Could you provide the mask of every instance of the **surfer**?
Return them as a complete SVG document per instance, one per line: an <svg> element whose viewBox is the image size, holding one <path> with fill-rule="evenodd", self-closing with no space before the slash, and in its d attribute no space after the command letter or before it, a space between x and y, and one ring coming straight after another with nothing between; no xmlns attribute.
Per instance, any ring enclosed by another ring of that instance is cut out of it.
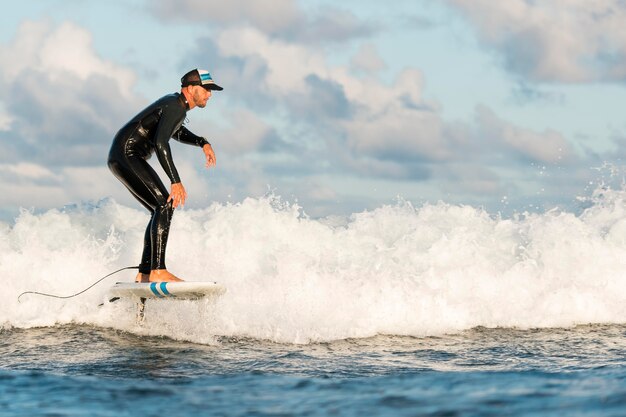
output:
<svg viewBox="0 0 626 417"><path fill-rule="evenodd" d="M119 130L114 139L108 158L108 166L113 173L127 188L131 193L152 215L145 233L142 257L136 282L183 281L165 269L165 253L171 220L175 208L184 205L187 195L172 159L169 143L171 137L180 142L201 147L205 155L207 168L215 166L216 160L211 144L203 137L198 136L189 131L183 124L188 111L196 107L204 108L213 91L224 90L214 82L208 71L195 69L185 74L181 79L181 92L167 95L159 99L144 109ZM155 152L159 162L171 182L171 187L169 192L147 161Z"/></svg>

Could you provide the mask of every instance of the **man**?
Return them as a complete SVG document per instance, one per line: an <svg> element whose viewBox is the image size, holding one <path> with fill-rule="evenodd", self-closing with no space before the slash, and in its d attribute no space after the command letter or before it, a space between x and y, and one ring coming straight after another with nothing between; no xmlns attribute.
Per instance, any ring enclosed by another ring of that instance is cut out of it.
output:
<svg viewBox="0 0 626 417"><path fill-rule="evenodd" d="M214 83L208 71L195 69L185 74L181 79L181 91L162 97L139 113L116 134L108 158L108 166L113 173L140 203L151 212L151 218L145 233L143 252L136 282L183 281L165 269L165 253L171 219L175 208L184 205L187 194L173 162L169 144L170 137L180 142L201 147L205 155L207 168L215 165L216 161L214 152L210 144L205 138L197 136L183 126L187 111L197 107L204 108L213 91L220 91L224 89ZM156 152L159 163L171 181L171 188L169 192L147 161Z"/></svg>

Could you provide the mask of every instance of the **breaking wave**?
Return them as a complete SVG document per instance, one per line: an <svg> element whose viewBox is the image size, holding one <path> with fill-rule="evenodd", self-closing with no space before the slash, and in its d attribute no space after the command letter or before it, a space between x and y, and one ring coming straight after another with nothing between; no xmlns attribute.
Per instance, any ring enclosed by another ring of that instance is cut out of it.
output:
<svg viewBox="0 0 626 417"><path fill-rule="evenodd" d="M338 220L308 218L299 206L282 201L278 197L248 198L238 204L213 204L205 209L176 211L168 244L168 268L186 280L217 281L227 287L227 293L218 299L193 301L148 300L145 323L137 325L134 303L128 299L108 304L107 291L115 281L132 281L136 271L126 271L108 279L79 297L63 300L25 295L18 304L17 295L29 290L72 295L114 269L138 263L148 214L119 204L111 199L35 214L24 210L11 225L0 223L0 274L4 294L0 308L0 326L27 327L79 323L116 328L141 334L158 335L208 344L217 336L247 337L292 343L368 337L378 334L425 336L459 331L475 327L562 327L591 323L624 323L626 315L626 191L599 190L591 197L589 207L579 214L555 210L539 214L522 214L505 219L477 208L439 203L415 207L405 200Z"/></svg>

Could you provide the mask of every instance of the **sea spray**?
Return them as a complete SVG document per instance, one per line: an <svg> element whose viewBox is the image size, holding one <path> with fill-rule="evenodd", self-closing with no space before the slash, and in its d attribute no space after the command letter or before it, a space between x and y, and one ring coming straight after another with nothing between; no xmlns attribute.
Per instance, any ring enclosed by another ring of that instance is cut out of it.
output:
<svg viewBox="0 0 626 417"><path fill-rule="evenodd" d="M148 300L145 322L140 327L135 320L135 305L131 300L108 303L107 290L114 281L132 281L135 272L125 271L76 298L62 301L27 295L17 304L17 294L29 290L66 294L76 292L112 270L138 263L147 219L146 212L125 207L110 199L39 214L23 212L12 226L0 228L0 273L4 290L0 321L4 326L31 327L77 322L210 344L215 335L254 338L293 343L367 337L379 334L424 336L464 330L473 327L559 327L590 323L623 323L626 311L626 194L622 191L604 190L593 195L593 202L578 215L557 210L539 214L524 214L505 219L474 207L436 203L416 207L404 201L348 216L344 222L308 218L301 208L272 196L248 198L238 204L214 204L201 210L178 210L174 216L168 248L167 265L172 272L188 280L217 281L227 287L228 292L217 300L181 301Z"/></svg>

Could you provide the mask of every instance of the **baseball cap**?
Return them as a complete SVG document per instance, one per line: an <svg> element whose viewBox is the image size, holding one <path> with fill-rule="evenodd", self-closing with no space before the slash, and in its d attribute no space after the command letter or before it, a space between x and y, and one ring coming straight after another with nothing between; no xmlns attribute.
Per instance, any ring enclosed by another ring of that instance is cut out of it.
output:
<svg viewBox="0 0 626 417"><path fill-rule="evenodd" d="M193 69L184 75L181 79L181 87L185 87L191 85L199 85L203 87L208 90L215 90L220 91L224 89L216 84L213 80L209 72L205 70Z"/></svg>

